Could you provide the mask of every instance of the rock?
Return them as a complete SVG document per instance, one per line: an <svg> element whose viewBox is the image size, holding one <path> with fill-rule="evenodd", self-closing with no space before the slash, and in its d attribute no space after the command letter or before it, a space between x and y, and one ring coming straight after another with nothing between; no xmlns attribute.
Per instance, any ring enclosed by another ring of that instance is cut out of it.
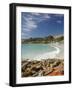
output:
<svg viewBox="0 0 73 90"><path fill-rule="evenodd" d="M21 67L22 65L21 70L22 74L21 72L22 77L30 77L43 76L51 75L55 76L56 75L64 75L64 60L54 59L48 59L39 61L35 60L29 61L30 60L24 61L22 61Z"/></svg>
<svg viewBox="0 0 73 90"><path fill-rule="evenodd" d="M37 72L33 70L32 69L32 74L35 74Z"/></svg>
<svg viewBox="0 0 73 90"><path fill-rule="evenodd" d="M53 60L50 60L49 63L52 64L56 61Z"/></svg>
<svg viewBox="0 0 73 90"><path fill-rule="evenodd" d="M63 76L64 74L64 70L61 70L60 72Z"/></svg>
<svg viewBox="0 0 73 90"><path fill-rule="evenodd" d="M32 75L33 77L38 76L38 75L37 71L36 73Z"/></svg>
<svg viewBox="0 0 73 90"><path fill-rule="evenodd" d="M49 69L44 70L43 76L45 76L52 72L54 70L51 68L47 68Z"/></svg>
<svg viewBox="0 0 73 90"><path fill-rule="evenodd" d="M43 76L43 70L40 70L38 74L38 76Z"/></svg>
<svg viewBox="0 0 73 90"><path fill-rule="evenodd" d="M32 65L31 68L33 70L37 71L41 69L42 69L41 65L35 64L36 65Z"/></svg>
<svg viewBox="0 0 73 90"><path fill-rule="evenodd" d="M31 70L32 69L28 68L23 72L23 76L26 77L33 75L32 74Z"/></svg>
<svg viewBox="0 0 73 90"><path fill-rule="evenodd" d="M25 68L28 63L29 62L27 62L26 62L22 64L22 69L24 66Z"/></svg>
<svg viewBox="0 0 73 90"><path fill-rule="evenodd" d="M55 61L53 65L52 63L52 67L54 67L58 66L61 62L59 61Z"/></svg>

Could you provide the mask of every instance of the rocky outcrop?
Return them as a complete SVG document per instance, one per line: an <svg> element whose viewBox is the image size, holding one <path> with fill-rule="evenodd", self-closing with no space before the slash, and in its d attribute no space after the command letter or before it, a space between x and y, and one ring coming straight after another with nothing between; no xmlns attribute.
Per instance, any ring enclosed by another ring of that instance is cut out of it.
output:
<svg viewBox="0 0 73 90"><path fill-rule="evenodd" d="M53 76L60 75L64 75L64 60L58 59L46 59L48 60L43 60L39 61L35 60L30 60L32 61L26 60L22 61L21 66L21 76L24 77L31 77L44 76Z"/></svg>

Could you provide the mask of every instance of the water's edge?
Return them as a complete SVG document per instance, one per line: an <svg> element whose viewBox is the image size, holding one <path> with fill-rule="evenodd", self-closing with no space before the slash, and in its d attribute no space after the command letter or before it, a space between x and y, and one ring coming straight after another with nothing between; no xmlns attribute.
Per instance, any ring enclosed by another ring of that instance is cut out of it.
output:
<svg viewBox="0 0 73 90"><path fill-rule="evenodd" d="M52 44L54 45L49 45L55 49L56 50L50 51L52 52L47 52L43 54L39 55L41 54L37 55L36 54L34 58L33 59L33 60L37 60L48 59L49 58L50 59L57 58L62 59L64 57L57 57L57 55L61 56L59 55L61 50L58 46L60 45ZM26 59L25 57L24 59L21 60L26 60ZM28 59L31 60L31 58L27 58ZM30 51L30 53L31 53L31 52Z"/></svg>

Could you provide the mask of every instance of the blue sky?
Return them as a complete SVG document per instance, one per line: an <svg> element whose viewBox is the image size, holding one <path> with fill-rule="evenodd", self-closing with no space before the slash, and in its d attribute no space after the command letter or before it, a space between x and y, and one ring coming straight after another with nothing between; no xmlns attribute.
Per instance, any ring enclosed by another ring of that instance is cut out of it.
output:
<svg viewBox="0 0 73 90"><path fill-rule="evenodd" d="M36 13L22 12L21 15L21 37L22 39L26 39L32 37L32 38L41 37L45 37L51 35L57 35L65 33L64 32L64 15L62 14L57 14L43 13Z"/></svg>

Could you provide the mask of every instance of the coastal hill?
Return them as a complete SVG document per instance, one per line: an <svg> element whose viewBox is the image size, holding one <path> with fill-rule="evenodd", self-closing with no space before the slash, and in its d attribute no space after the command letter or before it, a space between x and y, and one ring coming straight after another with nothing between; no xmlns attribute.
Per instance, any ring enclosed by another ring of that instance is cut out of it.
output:
<svg viewBox="0 0 73 90"><path fill-rule="evenodd" d="M41 37L36 38L32 38L32 37L28 39L22 39L22 42L21 40L22 44L35 43L46 43L55 42L59 42L64 40L64 36L62 35L54 36L50 35L46 37L43 37L39 38Z"/></svg>

